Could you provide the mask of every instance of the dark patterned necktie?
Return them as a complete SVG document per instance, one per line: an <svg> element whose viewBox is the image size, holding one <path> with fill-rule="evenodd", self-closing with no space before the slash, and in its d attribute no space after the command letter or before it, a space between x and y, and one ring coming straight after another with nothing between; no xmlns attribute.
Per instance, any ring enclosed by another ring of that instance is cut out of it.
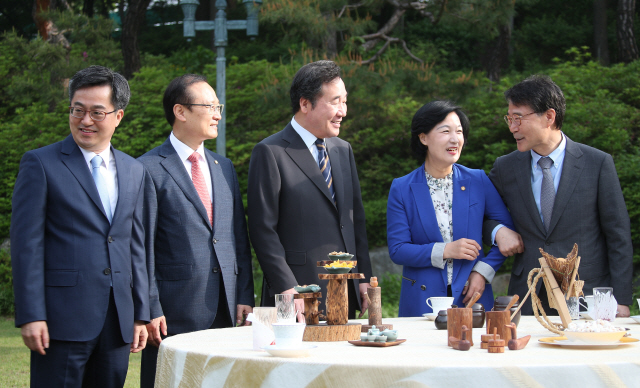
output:
<svg viewBox="0 0 640 388"><path fill-rule="evenodd" d="M548 157L543 157L539 159L538 164L541 167L543 176L540 198L541 213L542 213L545 230L548 231L555 199L555 190L553 177L550 169L554 162Z"/></svg>
<svg viewBox="0 0 640 388"><path fill-rule="evenodd" d="M315 143L317 147L318 151L318 159L319 167L324 179L327 184L331 194L334 204L336 204L335 191L332 178L331 169L331 165L326 150L326 146L323 139L317 139Z"/></svg>

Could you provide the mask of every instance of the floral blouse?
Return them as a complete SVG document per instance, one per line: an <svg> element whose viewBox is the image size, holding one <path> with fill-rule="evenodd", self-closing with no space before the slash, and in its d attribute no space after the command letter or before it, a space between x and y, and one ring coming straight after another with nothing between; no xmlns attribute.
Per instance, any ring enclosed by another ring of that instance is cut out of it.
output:
<svg viewBox="0 0 640 388"><path fill-rule="evenodd" d="M452 218L453 182L453 172L442 178L435 178L425 171L425 173L439 228L444 241L443 245L453 241ZM448 285L452 284L453 266L453 259L444 259L446 262Z"/></svg>

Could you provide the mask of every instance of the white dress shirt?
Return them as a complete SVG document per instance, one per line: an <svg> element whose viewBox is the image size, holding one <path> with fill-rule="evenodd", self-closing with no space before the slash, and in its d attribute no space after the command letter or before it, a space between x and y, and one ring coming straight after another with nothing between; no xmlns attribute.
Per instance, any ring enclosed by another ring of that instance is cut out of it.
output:
<svg viewBox="0 0 640 388"><path fill-rule="evenodd" d="M193 179L191 171L192 167L192 163L188 159L191 154L193 154L194 150L175 137L173 131L170 136L170 142L180 158L190 178ZM196 151L199 155L199 166L203 175L211 201L213 201L212 184L211 176L208 164L205 155L203 143L201 144Z"/></svg>
<svg viewBox="0 0 640 388"><path fill-rule="evenodd" d="M537 209L542 220L540 200L542 183L543 178L542 169L538 164L538 161L543 157L532 150L531 151L532 160L531 171L532 171L531 178L532 189ZM562 133L562 140L559 146L547 156L552 160L553 164L550 169L553 177L555 191L557 195L565 155L566 145L566 138Z"/></svg>
<svg viewBox="0 0 640 388"><path fill-rule="evenodd" d="M91 160L97 155L100 155L103 160L100 166L99 171L102 175L105 181L107 188L109 197L112 216L114 215L118 199L118 186L116 162L111 151L111 144L110 144L105 150L98 154L94 152L86 150L81 147L79 147L84 157L91 174L92 172Z"/></svg>
<svg viewBox="0 0 640 388"><path fill-rule="evenodd" d="M294 129L300 136L307 147L311 153L316 163L316 164L320 164L319 163L318 149L315 142L318 138L316 137L298 123L296 122L295 118L292 117L291 124Z"/></svg>

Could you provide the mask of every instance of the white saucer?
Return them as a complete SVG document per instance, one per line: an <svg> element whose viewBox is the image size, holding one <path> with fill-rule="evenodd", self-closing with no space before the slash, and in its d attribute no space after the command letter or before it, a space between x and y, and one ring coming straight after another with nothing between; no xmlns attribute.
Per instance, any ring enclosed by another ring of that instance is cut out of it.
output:
<svg viewBox="0 0 640 388"><path fill-rule="evenodd" d="M640 315L635 315L637 316L631 316L630 318L634 320L635 322L640 323Z"/></svg>
<svg viewBox="0 0 640 388"><path fill-rule="evenodd" d="M580 312L580 315L583 319L588 320L593 320L593 318L586 312Z"/></svg>
<svg viewBox="0 0 640 388"><path fill-rule="evenodd" d="M278 357L290 358L309 357L311 349L317 348L316 345L307 344L303 344L299 347L293 348L287 348L279 347L276 345L268 345L261 348L266 351L273 356Z"/></svg>
<svg viewBox="0 0 640 388"><path fill-rule="evenodd" d="M432 321L436 319L437 315L437 313L426 313L422 315Z"/></svg>
<svg viewBox="0 0 640 388"><path fill-rule="evenodd" d="M569 341L566 337L548 337L539 339L539 342L546 345L552 345L570 348L596 348L603 349L613 348L617 347L621 345L629 345L639 341L637 339L629 337L624 337L619 341L608 343L589 343L573 341Z"/></svg>

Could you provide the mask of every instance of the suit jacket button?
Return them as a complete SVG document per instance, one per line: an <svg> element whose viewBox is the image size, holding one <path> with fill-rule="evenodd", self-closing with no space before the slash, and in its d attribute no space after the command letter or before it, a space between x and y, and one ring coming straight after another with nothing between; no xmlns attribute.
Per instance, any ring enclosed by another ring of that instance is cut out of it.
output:
<svg viewBox="0 0 640 388"><path fill-rule="evenodd" d="M214 238L213 241L214 245L215 244L219 241L218 240Z"/></svg>
<svg viewBox="0 0 640 388"><path fill-rule="evenodd" d="M218 267L214 267L212 270L213 273L217 273L219 272L219 268Z"/></svg>
<svg viewBox="0 0 640 388"><path fill-rule="evenodd" d="M550 244L550 242L549 241L545 241L545 245L549 246Z"/></svg>
<svg viewBox="0 0 640 388"><path fill-rule="evenodd" d="M108 238L108 242L111 243L113 242L113 240L112 236L109 236Z"/></svg>
<svg viewBox="0 0 640 388"><path fill-rule="evenodd" d="M110 275L111 273L111 269L109 268L105 268L107 269L104 269L103 273L106 275Z"/></svg>
<svg viewBox="0 0 640 388"><path fill-rule="evenodd" d="M421 285L421 290L425 291L426 290L426 286L425 285Z"/></svg>

